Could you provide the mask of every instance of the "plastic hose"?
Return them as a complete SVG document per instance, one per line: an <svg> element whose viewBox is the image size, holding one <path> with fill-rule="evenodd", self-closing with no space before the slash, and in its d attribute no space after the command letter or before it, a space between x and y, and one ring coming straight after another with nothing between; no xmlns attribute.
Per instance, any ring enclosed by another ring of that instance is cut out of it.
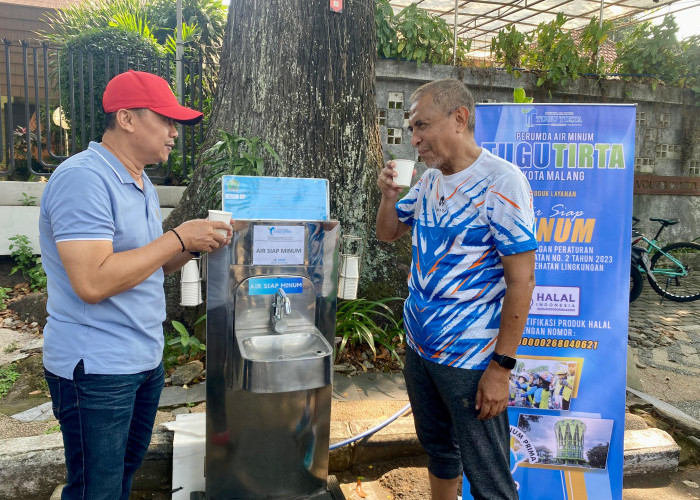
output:
<svg viewBox="0 0 700 500"><path fill-rule="evenodd" d="M329 448L330 451L344 446L350 444L363 438L370 436L385 427L398 418L409 409L411 405L409 403L388 419L374 427L355 436L331 445Z"/></svg>

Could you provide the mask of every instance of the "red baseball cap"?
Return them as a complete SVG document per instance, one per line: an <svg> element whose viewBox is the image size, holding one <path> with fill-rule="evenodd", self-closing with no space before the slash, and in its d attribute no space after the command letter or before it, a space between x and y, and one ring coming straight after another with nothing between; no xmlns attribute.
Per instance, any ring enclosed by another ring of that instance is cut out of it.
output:
<svg viewBox="0 0 700 500"><path fill-rule="evenodd" d="M130 70L116 76L109 81L103 95L103 108L106 113L115 112L120 109L127 109L146 108L173 120L177 122L189 125L198 123L203 117L203 113L184 106L180 105L166 80L154 74L138 71Z"/></svg>

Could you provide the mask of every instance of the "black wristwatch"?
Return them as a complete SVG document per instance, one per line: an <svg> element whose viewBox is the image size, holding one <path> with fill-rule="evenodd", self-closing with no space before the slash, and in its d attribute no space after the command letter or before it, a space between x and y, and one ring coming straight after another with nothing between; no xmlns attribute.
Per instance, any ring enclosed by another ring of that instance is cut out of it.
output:
<svg viewBox="0 0 700 500"><path fill-rule="evenodd" d="M501 354L494 352L492 355L492 360L494 361L502 367L511 370L515 367L516 363L516 358Z"/></svg>

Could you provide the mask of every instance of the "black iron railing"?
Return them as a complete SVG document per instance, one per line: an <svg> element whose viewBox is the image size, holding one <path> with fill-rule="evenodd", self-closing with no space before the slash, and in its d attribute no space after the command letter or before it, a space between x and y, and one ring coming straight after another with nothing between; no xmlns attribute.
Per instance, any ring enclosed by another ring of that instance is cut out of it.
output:
<svg viewBox="0 0 700 500"><path fill-rule="evenodd" d="M176 65L174 58L99 50L76 51L66 48L3 39L3 50L0 58L0 177L49 176L62 161L87 147L90 141L101 138L104 120L101 104L102 93L106 84L113 76L129 69L147 71L160 75L171 83L172 88L181 88L183 104L202 111L204 99L202 84L205 70L200 59L183 58L180 86L175 83ZM167 183L184 179L194 169L198 146L203 142L204 123L194 126L185 126L179 139L183 143L181 156L174 153L167 163L147 168L148 175L156 183Z"/></svg>

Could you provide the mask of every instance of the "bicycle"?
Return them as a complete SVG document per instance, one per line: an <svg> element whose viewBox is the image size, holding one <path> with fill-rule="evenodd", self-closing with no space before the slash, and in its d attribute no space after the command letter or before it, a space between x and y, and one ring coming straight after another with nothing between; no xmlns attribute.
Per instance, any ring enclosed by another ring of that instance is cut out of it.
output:
<svg viewBox="0 0 700 500"><path fill-rule="evenodd" d="M630 302L634 301L641 294L643 283L643 277L645 273L652 289L664 298L679 302L688 302L700 299L700 244L692 242L675 242L660 248L658 239L664 228L679 223L677 219L650 218L651 221L660 223L660 228L651 240L635 228L640 219L633 217L632 260L630 279ZM644 242L647 246L639 246L639 242Z"/></svg>

